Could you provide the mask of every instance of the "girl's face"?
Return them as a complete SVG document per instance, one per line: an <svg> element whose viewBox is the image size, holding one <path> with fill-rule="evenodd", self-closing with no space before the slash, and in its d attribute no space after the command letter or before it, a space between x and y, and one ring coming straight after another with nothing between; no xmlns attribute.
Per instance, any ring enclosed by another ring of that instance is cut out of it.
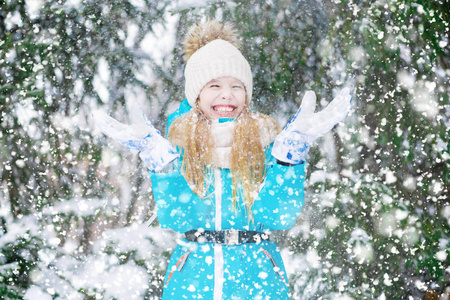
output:
<svg viewBox="0 0 450 300"><path fill-rule="evenodd" d="M199 95L199 107L208 119L231 118L237 118L242 111L246 103L246 92L244 84L239 80L233 77L225 76L212 80L204 86Z"/></svg>

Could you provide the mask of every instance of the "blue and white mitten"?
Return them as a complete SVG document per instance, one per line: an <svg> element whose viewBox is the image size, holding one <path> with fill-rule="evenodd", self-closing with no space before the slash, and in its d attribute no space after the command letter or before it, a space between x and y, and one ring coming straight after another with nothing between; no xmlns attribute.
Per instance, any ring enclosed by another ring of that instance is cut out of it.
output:
<svg viewBox="0 0 450 300"><path fill-rule="evenodd" d="M276 138L272 150L272 155L280 161L291 164L298 164L304 161L313 142L318 138L333 128L336 124L344 119L350 109L351 97L349 88L344 88L339 93L337 97L326 106L322 111L315 113L316 99L316 94L312 91L307 91L303 97L301 106L295 115L280 134Z"/></svg>
<svg viewBox="0 0 450 300"><path fill-rule="evenodd" d="M172 161L180 156L174 146L156 130L142 111L135 117L139 122L129 125L121 123L100 111L96 111L92 113L96 126L106 135L110 137L128 149L139 152L139 155L151 172L159 172Z"/></svg>

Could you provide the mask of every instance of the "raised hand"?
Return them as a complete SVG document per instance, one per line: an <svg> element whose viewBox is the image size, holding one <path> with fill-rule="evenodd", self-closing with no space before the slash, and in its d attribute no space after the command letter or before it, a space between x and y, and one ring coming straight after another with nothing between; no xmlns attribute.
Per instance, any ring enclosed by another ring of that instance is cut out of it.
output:
<svg viewBox="0 0 450 300"><path fill-rule="evenodd" d="M291 120L286 126L284 130L276 137L272 151L272 155L279 160L287 163L296 164L300 163L305 160L312 142L333 128L336 124L344 119L351 107L351 97L349 88L343 88L328 106L319 112L315 113L316 101L316 94L312 91L307 91L303 97L301 105L299 109Z"/></svg>
<svg viewBox="0 0 450 300"><path fill-rule="evenodd" d="M156 172L161 171L165 166L175 159L179 157L179 154L174 146L168 140L163 137L159 131L155 129L144 113L140 109L140 113L134 113L133 119L137 122L129 125L121 123L111 117L100 111L95 111L92 113L96 126L106 135L110 137L125 147L131 150L138 151L140 157L144 162L151 172Z"/></svg>

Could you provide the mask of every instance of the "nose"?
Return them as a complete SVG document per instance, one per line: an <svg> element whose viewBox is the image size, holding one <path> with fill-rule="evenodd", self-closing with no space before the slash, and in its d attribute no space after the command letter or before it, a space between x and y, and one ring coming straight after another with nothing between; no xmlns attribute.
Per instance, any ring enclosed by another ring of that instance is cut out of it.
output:
<svg viewBox="0 0 450 300"><path fill-rule="evenodd" d="M221 98L224 99L230 99L232 95L232 91L231 88L223 88L221 92Z"/></svg>

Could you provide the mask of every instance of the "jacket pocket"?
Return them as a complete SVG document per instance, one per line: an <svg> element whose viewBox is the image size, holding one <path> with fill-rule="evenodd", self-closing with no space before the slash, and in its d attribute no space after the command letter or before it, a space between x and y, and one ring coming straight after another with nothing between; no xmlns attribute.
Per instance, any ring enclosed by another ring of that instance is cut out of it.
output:
<svg viewBox="0 0 450 300"><path fill-rule="evenodd" d="M167 281L165 285L167 287L169 283L171 278L175 271L176 271L180 272L183 268L187 260L189 255L192 251L193 250L189 250L182 255L175 265L175 267L170 273L168 276Z"/></svg>
<svg viewBox="0 0 450 300"><path fill-rule="evenodd" d="M262 251L271 262L273 265L273 269L280 277L286 286L288 287L288 284L283 275L281 272L280 268L278 266L272 256L268 251L261 247L261 249Z"/></svg>

